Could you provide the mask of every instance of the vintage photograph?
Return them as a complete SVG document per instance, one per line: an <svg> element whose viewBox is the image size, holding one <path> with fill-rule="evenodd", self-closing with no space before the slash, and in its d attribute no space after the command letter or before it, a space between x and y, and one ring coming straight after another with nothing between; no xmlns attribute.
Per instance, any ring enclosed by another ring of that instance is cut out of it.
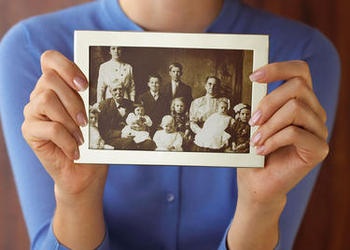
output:
<svg viewBox="0 0 350 250"><path fill-rule="evenodd" d="M250 81L249 76L256 68L267 63L268 47L268 37L248 35L151 33L75 31L75 61L89 79L89 89L81 94L88 113L89 123L83 130L85 142L81 147L81 158L79 162L93 163L181 165L199 165L223 167L263 167L264 157L255 154L254 148L250 146L250 138L255 128L250 127L248 122L255 105L266 93L266 84L258 84Z"/></svg>

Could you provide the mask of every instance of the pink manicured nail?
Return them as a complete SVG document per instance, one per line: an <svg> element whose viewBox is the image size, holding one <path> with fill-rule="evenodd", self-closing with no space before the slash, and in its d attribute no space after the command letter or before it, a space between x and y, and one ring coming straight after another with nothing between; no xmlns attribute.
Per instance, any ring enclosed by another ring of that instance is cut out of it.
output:
<svg viewBox="0 0 350 250"><path fill-rule="evenodd" d="M83 136L82 135L80 131L76 131L78 132L73 133L74 138L75 136L76 142L77 142L79 146L83 144L84 142Z"/></svg>
<svg viewBox="0 0 350 250"><path fill-rule="evenodd" d="M254 82L259 82L259 80L262 80L265 76L265 72L261 70L260 70L253 72L249 77L249 78L252 82L256 81Z"/></svg>
<svg viewBox="0 0 350 250"><path fill-rule="evenodd" d="M260 132L259 132L253 136L252 141L253 145L256 145L258 143L262 136Z"/></svg>
<svg viewBox="0 0 350 250"><path fill-rule="evenodd" d="M73 82L76 87L79 91L81 91L85 90L88 86L88 84L83 78L79 77L75 77L73 80Z"/></svg>
<svg viewBox="0 0 350 250"><path fill-rule="evenodd" d="M74 153L74 157L73 155L74 159L74 160L78 160L80 158L80 154L79 149L76 149Z"/></svg>
<svg viewBox="0 0 350 250"><path fill-rule="evenodd" d="M253 115L249 121L249 125L252 126L254 126L259 120L261 118L262 114L261 110L257 110Z"/></svg>
<svg viewBox="0 0 350 250"><path fill-rule="evenodd" d="M81 112L77 114L77 119L79 126L85 127L87 124L87 119L83 112Z"/></svg>
<svg viewBox="0 0 350 250"><path fill-rule="evenodd" d="M263 146L260 146L256 147L256 153L260 155L263 155L265 150L265 147Z"/></svg>

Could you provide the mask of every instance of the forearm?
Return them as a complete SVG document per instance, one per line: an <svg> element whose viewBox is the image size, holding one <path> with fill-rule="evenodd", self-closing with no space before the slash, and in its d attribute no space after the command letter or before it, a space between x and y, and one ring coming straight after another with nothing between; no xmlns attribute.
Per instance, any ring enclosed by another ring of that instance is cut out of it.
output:
<svg viewBox="0 0 350 250"><path fill-rule="evenodd" d="M107 87L105 83L101 80L99 80L97 84L97 96L96 103L99 103L103 101L104 99L105 101L105 95Z"/></svg>
<svg viewBox="0 0 350 250"><path fill-rule="evenodd" d="M130 100L134 102L135 100L136 91L134 79L132 77L130 81L129 96Z"/></svg>
<svg viewBox="0 0 350 250"><path fill-rule="evenodd" d="M197 123L196 122L192 122L191 120L190 125L190 127L194 134L195 134L199 133L201 129Z"/></svg>
<svg viewBox="0 0 350 250"><path fill-rule="evenodd" d="M272 204L265 205L259 204L251 204L247 205L248 203L238 200L236 211L230 228L228 233L227 244L229 249L240 250L252 249L259 250L272 250L278 244L279 227L278 225L279 219L285 205L285 199Z"/></svg>
<svg viewBox="0 0 350 250"><path fill-rule="evenodd" d="M102 196L101 194L93 198L88 197L84 195L73 196L57 194L56 190L56 209L53 221L53 230L56 237L60 243L71 249L77 250L84 249L96 249L102 242L105 236L105 227L103 211Z"/></svg>

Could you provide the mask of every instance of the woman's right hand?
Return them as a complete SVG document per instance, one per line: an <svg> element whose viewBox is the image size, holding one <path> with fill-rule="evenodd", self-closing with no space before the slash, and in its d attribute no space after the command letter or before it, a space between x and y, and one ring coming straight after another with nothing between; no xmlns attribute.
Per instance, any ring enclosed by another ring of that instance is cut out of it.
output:
<svg viewBox="0 0 350 250"><path fill-rule="evenodd" d="M107 172L107 167L95 166L79 164L75 164L74 160L79 158L79 145L83 143L83 137L79 126L86 126L88 122L82 99L76 91L82 91L86 89L88 85L87 81L84 75L76 65L57 51L45 51L41 57L41 62L42 74L30 96L30 100L24 110L24 121L22 127L22 132L25 139L37 156L47 171L53 179L58 190L72 195L80 193L98 180L104 182Z"/></svg>
<svg viewBox="0 0 350 250"><path fill-rule="evenodd" d="M76 65L57 51L47 51L42 54L41 59L42 74L30 96L30 100L24 109L24 121L22 127L23 136L55 183L56 208L53 227L56 237L67 246L76 249L93 249L101 243L105 234L105 228L103 216L103 192L108 170L107 165L76 164L74 160L79 158L79 145L83 143L83 137L79 126L87 126L87 117L81 97L77 92L85 90L88 86L85 76ZM79 239L89 239L83 241Z"/></svg>

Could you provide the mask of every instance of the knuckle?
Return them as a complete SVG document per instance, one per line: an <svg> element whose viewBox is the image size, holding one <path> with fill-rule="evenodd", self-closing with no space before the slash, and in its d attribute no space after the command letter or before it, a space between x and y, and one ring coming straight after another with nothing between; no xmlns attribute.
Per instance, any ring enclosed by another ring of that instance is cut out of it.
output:
<svg viewBox="0 0 350 250"><path fill-rule="evenodd" d="M302 71L305 75L310 73L310 70L309 65L306 61L302 60L295 60L294 63L297 64L298 67L302 69Z"/></svg>
<svg viewBox="0 0 350 250"><path fill-rule="evenodd" d="M27 119L30 113L30 103L28 103L28 105L27 103L23 109L23 113L24 119Z"/></svg>
<svg viewBox="0 0 350 250"><path fill-rule="evenodd" d="M49 88L52 88L52 83L53 83L58 80L57 79L58 77L56 72L52 69L46 69L40 77L34 89L31 93L30 96L30 100L34 99L37 95Z"/></svg>
<svg viewBox="0 0 350 250"><path fill-rule="evenodd" d="M301 93L307 89L308 89L308 88L307 84L306 79L302 78L304 77L298 76L294 78L294 82L293 82L296 93Z"/></svg>
<svg viewBox="0 0 350 250"><path fill-rule="evenodd" d="M301 106L303 106L301 102L297 99L295 98L288 100L288 109L290 113L293 117L297 117L298 113L299 114L303 107Z"/></svg>
<svg viewBox="0 0 350 250"><path fill-rule="evenodd" d="M55 81L57 78L57 74L55 70L51 69L47 69L43 74L40 80L40 82L47 83L45 82L50 82L48 83Z"/></svg>
<svg viewBox="0 0 350 250"><path fill-rule="evenodd" d="M300 77L303 78L305 84L308 85L309 88L312 88L312 79L309 64L305 61L301 60L297 60L296 62L301 70L299 71L301 72Z"/></svg>
<svg viewBox="0 0 350 250"><path fill-rule="evenodd" d="M48 62L54 57L57 55L57 51L53 50L48 50L44 51L41 55L41 59L40 57L41 63L43 65L44 65Z"/></svg>
<svg viewBox="0 0 350 250"><path fill-rule="evenodd" d="M324 143L324 147L323 145L322 150L320 150L321 154L321 159L324 160L327 156L329 153L330 149L328 144L326 143Z"/></svg>
<svg viewBox="0 0 350 250"><path fill-rule="evenodd" d="M21 132L22 136L27 143L30 144L31 136L31 130L32 124L30 122L26 121L24 121L21 126Z"/></svg>
<svg viewBox="0 0 350 250"><path fill-rule="evenodd" d="M287 141L293 141L294 137L295 139L298 134L299 128L295 126L290 126L288 127L287 127L285 135L284 135Z"/></svg>
<svg viewBox="0 0 350 250"><path fill-rule="evenodd" d="M288 106L289 104L289 109L290 109L294 112L299 110L301 105L300 106L300 102L295 98L294 98L290 100L289 99Z"/></svg>
<svg viewBox="0 0 350 250"><path fill-rule="evenodd" d="M327 114L324 108L321 108L320 113L321 114L319 114L323 123L325 123L327 120Z"/></svg>
<svg viewBox="0 0 350 250"><path fill-rule="evenodd" d="M51 90L45 90L40 94L38 95L37 100L37 105L40 105L42 107L46 107L51 104L55 97L56 97L55 93Z"/></svg>
<svg viewBox="0 0 350 250"><path fill-rule="evenodd" d="M28 122L24 121L21 126L21 131L24 138L26 139L27 138L26 134L27 136L27 127L28 129L27 123Z"/></svg>
<svg viewBox="0 0 350 250"><path fill-rule="evenodd" d="M48 134L55 135L53 136L58 135L59 135L62 129L62 125L56 122L52 122L48 125L47 126L47 130Z"/></svg>

